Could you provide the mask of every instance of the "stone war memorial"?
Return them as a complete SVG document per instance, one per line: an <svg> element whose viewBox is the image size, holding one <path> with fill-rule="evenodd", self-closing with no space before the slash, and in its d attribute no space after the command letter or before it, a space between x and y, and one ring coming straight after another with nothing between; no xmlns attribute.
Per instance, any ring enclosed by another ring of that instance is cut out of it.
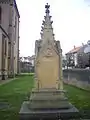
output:
<svg viewBox="0 0 90 120"><path fill-rule="evenodd" d="M55 40L55 39L52 26L53 21L51 21L50 10L49 11L50 5L46 4L45 7L45 13L44 20L42 24L41 34L41 38L40 40L36 40L35 45L35 57L36 55L35 62L35 76L34 80L35 82L34 87L31 92L29 101L25 101L22 105L19 114L20 120L28 120L47 119L51 120L52 119L56 120L61 119L61 120L65 119L65 120L77 117L79 111L69 102L65 94L65 92L63 88L63 82L62 63L62 50L60 44L60 42Z"/></svg>

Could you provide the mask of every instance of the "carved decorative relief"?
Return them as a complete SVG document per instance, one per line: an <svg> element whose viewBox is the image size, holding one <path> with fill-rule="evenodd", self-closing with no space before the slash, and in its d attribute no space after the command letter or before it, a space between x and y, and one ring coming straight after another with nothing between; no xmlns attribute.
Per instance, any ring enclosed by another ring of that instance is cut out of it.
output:
<svg viewBox="0 0 90 120"><path fill-rule="evenodd" d="M45 54L46 57L50 57L54 54L52 54L52 50L49 48L47 48L47 50Z"/></svg>
<svg viewBox="0 0 90 120"><path fill-rule="evenodd" d="M38 59L36 62L36 66L39 66L40 65L40 61Z"/></svg>

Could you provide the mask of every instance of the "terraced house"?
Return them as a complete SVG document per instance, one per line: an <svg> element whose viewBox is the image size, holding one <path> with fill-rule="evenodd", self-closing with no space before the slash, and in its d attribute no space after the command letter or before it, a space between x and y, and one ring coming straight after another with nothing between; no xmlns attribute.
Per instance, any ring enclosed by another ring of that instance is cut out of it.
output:
<svg viewBox="0 0 90 120"><path fill-rule="evenodd" d="M10 76L15 77L13 76L19 72L19 19L20 17L16 2L15 0L0 0L0 79L5 79Z"/></svg>

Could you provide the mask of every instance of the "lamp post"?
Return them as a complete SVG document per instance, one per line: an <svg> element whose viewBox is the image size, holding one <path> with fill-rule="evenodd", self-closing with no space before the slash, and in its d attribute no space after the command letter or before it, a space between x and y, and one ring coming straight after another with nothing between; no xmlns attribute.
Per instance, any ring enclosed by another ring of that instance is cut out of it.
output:
<svg viewBox="0 0 90 120"><path fill-rule="evenodd" d="M84 53L88 54L89 58L88 60L89 66L89 70L90 68L90 40L88 40L87 45L88 46L84 49Z"/></svg>

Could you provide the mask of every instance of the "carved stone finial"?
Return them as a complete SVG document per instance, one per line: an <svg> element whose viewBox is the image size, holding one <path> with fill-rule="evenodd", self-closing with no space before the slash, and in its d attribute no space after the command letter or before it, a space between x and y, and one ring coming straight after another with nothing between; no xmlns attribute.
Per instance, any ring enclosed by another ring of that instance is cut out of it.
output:
<svg viewBox="0 0 90 120"><path fill-rule="evenodd" d="M50 8L50 4L49 6L48 3L45 5L46 11L46 13L50 13L49 8Z"/></svg>
<svg viewBox="0 0 90 120"><path fill-rule="evenodd" d="M40 31L40 35L43 35L42 31L41 33Z"/></svg>
<svg viewBox="0 0 90 120"><path fill-rule="evenodd" d="M45 23L45 21L43 19L42 25L46 24Z"/></svg>
<svg viewBox="0 0 90 120"><path fill-rule="evenodd" d="M51 21L51 25L53 22L54 21Z"/></svg>
<svg viewBox="0 0 90 120"><path fill-rule="evenodd" d="M41 30L45 29L43 28L45 27L41 26Z"/></svg>
<svg viewBox="0 0 90 120"><path fill-rule="evenodd" d="M49 9L50 7L50 5L48 5L48 2L45 6L46 9Z"/></svg>

